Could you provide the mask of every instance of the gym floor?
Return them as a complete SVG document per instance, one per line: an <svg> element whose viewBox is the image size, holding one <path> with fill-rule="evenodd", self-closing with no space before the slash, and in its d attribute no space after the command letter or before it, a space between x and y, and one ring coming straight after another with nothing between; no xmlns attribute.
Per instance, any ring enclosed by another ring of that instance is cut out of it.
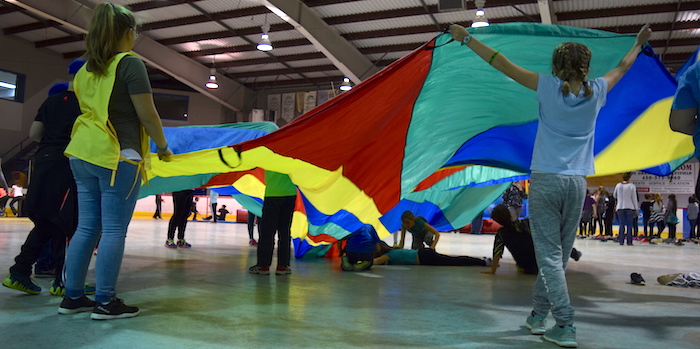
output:
<svg viewBox="0 0 700 349"><path fill-rule="evenodd" d="M292 260L293 275L277 276L250 275L246 269L255 263L256 249L248 245L246 224L189 222L186 239L194 246L190 249L168 249L163 246L168 221L136 218L131 222L117 291L127 304L141 307L141 314L136 318L105 321L90 320L89 313L58 315L57 309L61 299L48 293L51 279L36 279L44 291L39 295L29 295L0 286L0 336L3 348L323 348L557 348L528 332L523 323L531 308L531 292L535 277L517 273L512 256L507 251L496 275L482 274L484 267L374 266L368 273L341 272L338 259ZM584 253L579 262L570 261L567 275L572 302L576 312L577 339L580 348L696 348L700 346L700 290L662 286L655 281L659 275L700 270L700 245L689 243L684 246L637 244L633 246L619 246L616 242L579 239L574 246ZM33 224L26 218L1 218L0 223L0 260L5 271L10 267ZM494 236L444 233L437 247L438 252L451 255L490 256ZM646 280L646 286L631 285L631 272L639 272ZM87 281L95 283L92 269Z"/></svg>

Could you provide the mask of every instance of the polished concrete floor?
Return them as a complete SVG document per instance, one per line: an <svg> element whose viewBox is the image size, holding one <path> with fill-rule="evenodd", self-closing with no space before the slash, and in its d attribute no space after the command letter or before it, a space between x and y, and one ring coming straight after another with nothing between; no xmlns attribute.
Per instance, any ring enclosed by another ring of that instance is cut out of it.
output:
<svg viewBox="0 0 700 349"><path fill-rule="evenodd" d="M482 267L376 266L368 273L349 273L340 271L338 259L292 260L293 275L265 276L247 274L247 267L255 263L255 248L248 246L245 225L196 222L188 225L187 238L194 246L190 250L163 248L167 220L134 219L130 227L118 288L118 296L142 309L137 318L106 321L90 321L89 314L57 315L60 297L48 295L49 279L38 279L45 292L34 296L0 287L0 348L389 348L553 348L557 346L530 334L523 324L530 309L530 291L535 278L517 273L510 255L506 254L497 275L480 274ZM656 277L670 273L700 270L700 245L691 244L684 246L639 244L627 246L590 240L576 240L576 247L583 252L582 260L569 263L568 280L576 317L577 337L580 348L696 348L700 346L700 290L668 287L655 282ZM18 218L0 218L0 266L7 271L31 227L29 220ZM490 255L493 235L444 234L438 246L439 253L480 257ZM646 286L631 285L629 274L638 271L648 281Z"/></svg>

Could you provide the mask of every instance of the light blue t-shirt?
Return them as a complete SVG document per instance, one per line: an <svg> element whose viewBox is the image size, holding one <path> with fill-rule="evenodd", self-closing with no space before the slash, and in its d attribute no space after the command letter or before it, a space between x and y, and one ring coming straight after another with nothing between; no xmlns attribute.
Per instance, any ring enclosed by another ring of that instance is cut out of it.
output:
<svg viewBox="0 0 700 349"><path fill-rule="evenodd" d="M684 73L678 81L678 85L673 102L672 109L683 109L696 108L700 109L700 63L696 62ZM693 140L696 148L695 153L696 158L700 156L700 150L698 149L700 144L700 123L696 123L696 128L693 136Z"/></svg>
<svg viewBox="0 0 700 349"><path fill-rule="evenodd" d="M400 249L392 249L385 254L389 257L388 263L391 265L415 265L417 260L418 250Z"/></svg>
<svg viewBox="0 0 700 349"><path fill-rule="evenodd" d="M576 97L572 92L563 97L561 90L564 81L554 76L543 74L539 74L536 98L539 103L539 123L532 156L531 170L543 172L567 175L587 175L595 173L593 157L594 140L596 119L599 111L606 103L607 81L601 77L587 82L594 92L590 97L584 97L584 87Z"/></svg>

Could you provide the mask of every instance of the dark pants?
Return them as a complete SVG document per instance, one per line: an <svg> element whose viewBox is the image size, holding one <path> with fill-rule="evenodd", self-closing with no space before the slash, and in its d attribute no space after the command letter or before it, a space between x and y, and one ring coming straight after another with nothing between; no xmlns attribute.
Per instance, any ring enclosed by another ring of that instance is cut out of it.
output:
<svg viewBox="0 0 700 349"><path fill-rule="evenodd" d="M213 222L217 222L218 220L218 218L216 214L217 211L216 211L218 204L215 202L210 204L211 206L211 216L213 220Z"/></svg>
<svg viewBox="0 0 700 349"><path fill-rule="evenodd" d="M9 196L5 196L1 198L0 199L0 216L4 216L5 214L5 210L8 200L9 202L10 197Z"/></svg>
<svg viewBox="0 0 700 349"><path fill-rule="evenodd" d="M669 239L675 239L676 237L676 227L677 223L673 224L669 223L667 223L669 230Z"/></svg>
<svg viewBox="0 0 700 349"><path fill-rule="evenodd" d="M614 218L614 214L612 213L608 213L604 219L604 235L609 236L613 236L612 229Z"/></svg>
<svg viewBox="0 0 700 349"><path fill-rule="evenodd" d="M21 197L15 197L11 200L9 205L12 211L15 216L20 216L22 213L22 202L23 196L19 196Z"/></svg>
<svg viewBox="0 0 700 349"><path fill-rule="evenodd" d="M695 219L691 220L689 220L690 229L689 232L689 238L694 238L697 236L696 233L696 224L697 220Z"/></svg>
<svg viewBox="0 0 700 349"><path fill-rule="evenodd" d="M247 227L250 241L254 239L254 234L255 221L256 217L252 212L248 211L247 222ZM258 235L260 235L260 228L257 230L259 230Z"/></svg>
<svg viewBox="0 0 700 349"><path fill-rule="evenodd" d="M653 229L655 224L656 226L657 224L658 231L657 236L660 237L661 233L664 231L665 227L665 223L662 221L659 221L655 222L650 222L649 225L649 232L650 236L654 236Z"/></svg>
<svg viewBox="0 0 700 349"><path fill-rule="evenodd" d="M182 190L184 191L173 192L172 195L174 208L174 212L169 222L167 240L173 240L174 238L176 228L178 231L178 239L184 239L187 220L190 213L193 197L193 190Z"/></svg>
<svg viewBox="0 0 700 349"><path fill-rule="evenodd" d="M643 232L644 236L648 236L649 218L649 216L648 215L644 216L643 214Z"/></svg>
<svg viewBox="0 0 700 349"><path fill-rule="evenodd" d="M257 265L262 266L270 266L272 262L272 256L274 248L274 236L278 232L278 256L277 265L285 267L290 265L290 256L291 242L290 231L296 196L288 196L286 197L265 197L263 207L262 216L259 223L259 242L257 252Z"/></svg>
<svg viewBox="0 0 700 349"><path fill-rule="evenodd" d="M161 198L160 196L156 196L155 202L156 208L153 218L162 218L161 213L162 205Z"/></svg>
<svg viewBox="0 0 700 349"><path fill-rule="evenodd" d="M418 249L418 258L421 265L446 266L485 266L486 262L482 259L475 258L467 256L449 256L440 254L431 249L423 249Z"/></svg>
<svg viewBox="0 0 700 349"><path fill-rule="evenodd" d="M35 226L30 232L22 248L20 253L15 259L15 263L9 270L11 274L22 277L30 277L32 272L32 267L37 261L43 249L47 242L51 241L51 254L56 271L55 279L62 285L62 274L65 256L66 236L65 230L57 226L48 219L37 218L34 220Z"/></svg>

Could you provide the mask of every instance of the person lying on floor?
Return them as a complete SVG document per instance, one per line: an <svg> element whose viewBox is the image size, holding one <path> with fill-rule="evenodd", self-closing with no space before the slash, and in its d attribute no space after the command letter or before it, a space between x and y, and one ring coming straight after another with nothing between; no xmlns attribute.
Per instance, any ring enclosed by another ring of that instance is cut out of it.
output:
<svg viewBox="0 0 700 349"><path fill-rule="evenodd" d="M494 207L491 214L492 219L502 226L498 231L495 237L493 251L493 262L490 269L481 273L491 274L495 274L505 249L507 247L516 262L516 268L520 271L526 274L536 275L538 272L538 268L528 219L517 220L513 221L509 210L506 206L501 204ZM569 256L578 261L582 254L581 252L573 248Z"/></svg>
<svg viewBox="0 0 700 349"><path fill-rule="evenodd" d="M373 264L374 252L379 249L378 243L380 240L376 231L372 225L366 224L359 229L355 231L345 238L346 242L345 248L342 248L342 240L338 242L341 253L341 268L345 271L362 271L370 269Z"/></svg>
<svg viewBox="0 0 700 349"><path fill-rule="evenodd" d="M422 248L417 250L409 249L392 248L382 241L379 242L381 250L378 255L374 258L374 264L407 265L421 265L444 266L491 266L491 258L484 257L482 258L477 258L466 256L450 256L441 254L432 249Z"/></svg>

